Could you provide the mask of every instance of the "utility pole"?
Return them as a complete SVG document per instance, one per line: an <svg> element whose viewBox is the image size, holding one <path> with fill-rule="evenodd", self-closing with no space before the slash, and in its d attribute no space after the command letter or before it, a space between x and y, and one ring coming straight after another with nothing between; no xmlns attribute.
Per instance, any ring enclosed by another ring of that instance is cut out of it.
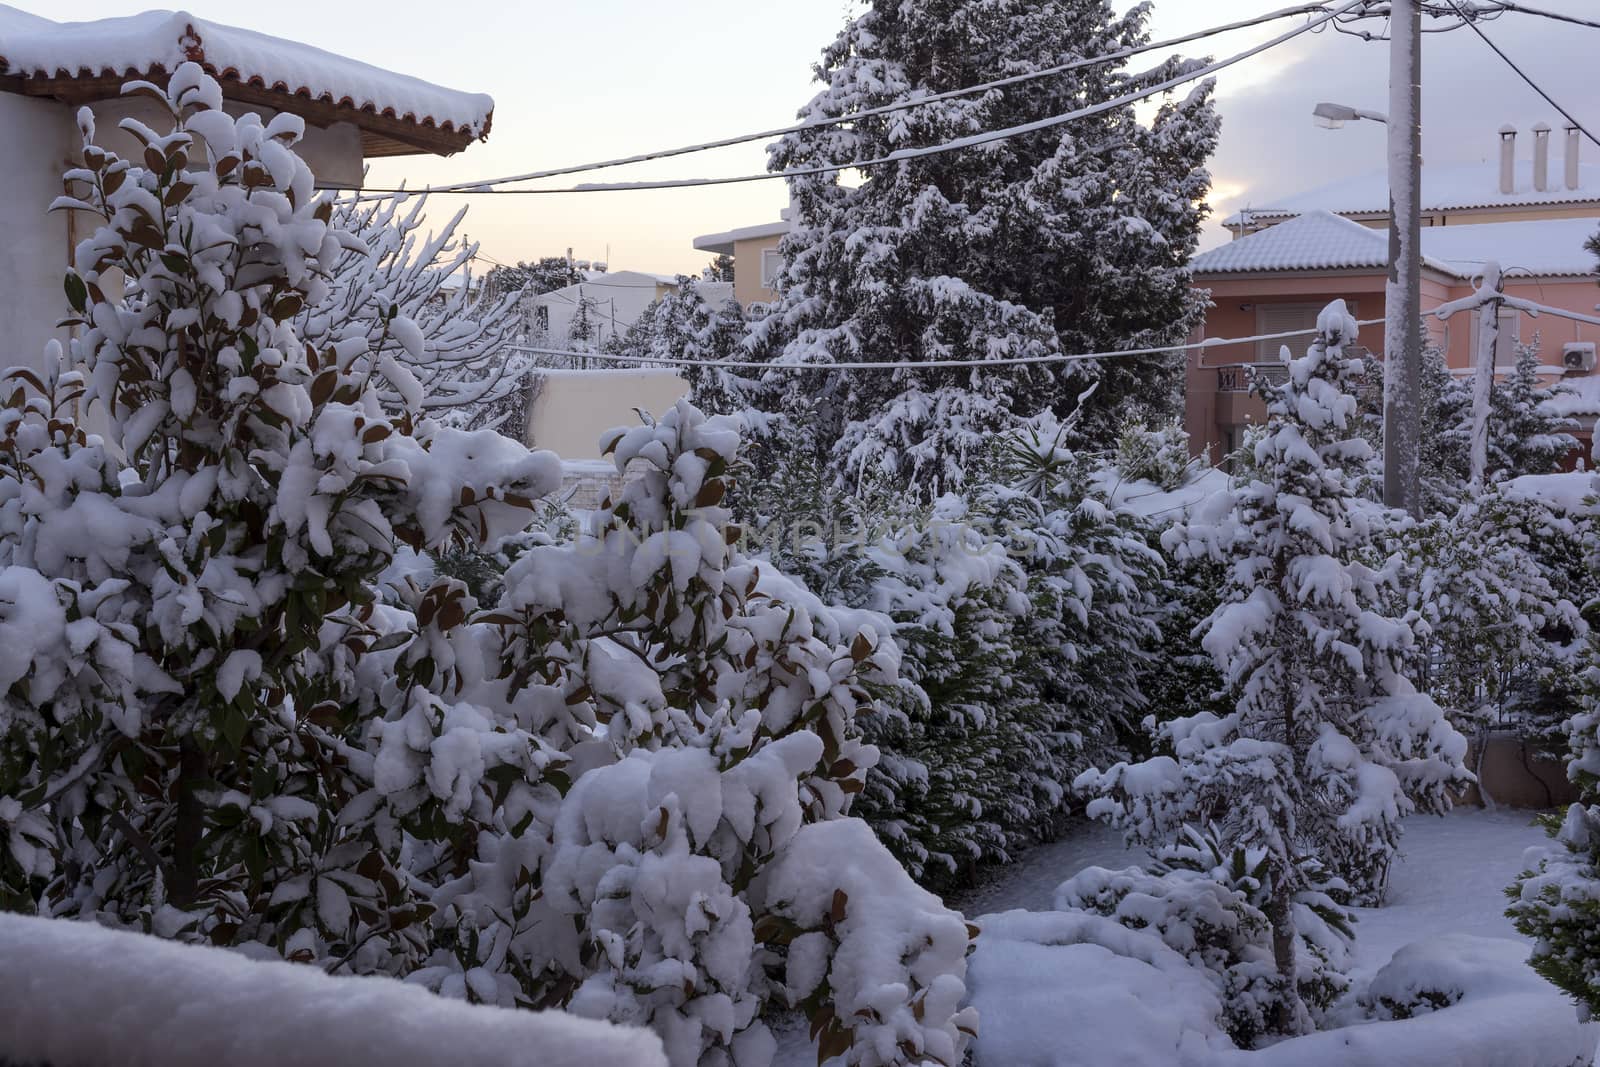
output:
<svg viewBox="0 0 1600 1067"><path fill-rule="evenodd" d="M1419 0L1392 0L1390 7L1390 103L1387 128L1390 201L1390 269L1386 293L1384 413L1384 504L1419 514L1418 460L1420 441L1420 372L1422 351L1420 217L1421 183L1421 10Z"/></svg>

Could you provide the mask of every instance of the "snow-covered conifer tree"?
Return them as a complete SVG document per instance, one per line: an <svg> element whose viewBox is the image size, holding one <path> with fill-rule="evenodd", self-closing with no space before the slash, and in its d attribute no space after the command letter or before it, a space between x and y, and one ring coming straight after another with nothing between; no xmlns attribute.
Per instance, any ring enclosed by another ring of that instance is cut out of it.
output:
<svg viewBox="0 0 1600 1067"><path fill-rule="evenodd" d="M746 325L742 311L732 299L717 303L706 299L694 278L682 277L678 288L651 304L629 329L622 341L621 354L712 362L739 358ZM701 410L717 413L734 413L745 409L752 383L727 369L684 367L679 372L690 384L690 397Z"/></svg>
<svg viewBox="0 0 1600 1067"><path fill-rule="evenodd" d="M1209 177L1204 167L1219 132L1207 85L1184 98L1165 102L1146 126L1129 106L978 149L907 159L868 170L853 189L831 174L790 179L797 223L784 241L780 308L754 326L755 346L786 362L909 361L987 358L1148 347L1181 341L1198 320L1205 300L1190 287L1187 264L1198 236ZM963 468L992 432L1048 408L1065 417L1096 382L1076 427L1084 439L1107 446L1126 417L1160 421L1176 411L1181 360L1172 356L1036 367L774 377L773 389L792 398L820 391L815 445L847 483L866 471L891 470L928 500L961 484ZM1108 0L877 2L825 50L816 71L825 88L800 112L803 119L833 117L1120 50L1147 39L1147 5L1117 16ZM911 150L1096 104L1173 75L1184 63L1174 58L1145 73L1129 74L1125 61L1087 66L1020 87L978 94L786 136L771 152L773 167L794 168Z"/></svg>
<svg viewBox="0 0 1600 1067"><path fill-rule="evenodd" d="M1492 477L1506 478L1553 472L1577 447L1577 441L1568 431L1576 428L1576 422L1547 410L1545 403L1555 396L1559 386L1547 385L1542 376L1539 341L1536 337L1530 344L1518 345L1516 360L1511 374L1496 384L1491 396L1488 448L1488 469Z"/></svg>
<svg viewBox="0 0 1600 1067"><path fill-rule="evenodd" d="M1467 745L1430 698L1416 691L1401 670L1415 640L1407 622L1381 614L1380 597L1391 577L1356 560L1368 539L1368 518L1347 481L1347 469L1366 463L1370 449L1354 432L1355 398L1346 390L1359 364L1343 354L1357 330L1342 302L1334 303L1320 315L1318 338L1281 386L1268 386L1268 424L1254 445L1254 474L1236 489L1233 514L1223 529L1175 527L1165 537L1178 553L1219 551L1231 564L1221 603L1206 624L1203 641L1238 699L1233 713L1220 717L1205 713L1161 725L1162 756L1083 775L1078 786L1100 794L1089 808L1144 842L1170 845L1192 830L1213 827L1226 851L1239 847L1265 859L1263 874L1269 886L1261 907L1270 925L1279 987L1269 1027L1281 1033L1301 1032L1313 1022L1298 992L1297 911L1308 906L1303 895L1344 883L1359 899L1378 899L1400 834L1400 817L1414 810L1443 811L1453 789L1469 779L1461 763Z"/></svg>

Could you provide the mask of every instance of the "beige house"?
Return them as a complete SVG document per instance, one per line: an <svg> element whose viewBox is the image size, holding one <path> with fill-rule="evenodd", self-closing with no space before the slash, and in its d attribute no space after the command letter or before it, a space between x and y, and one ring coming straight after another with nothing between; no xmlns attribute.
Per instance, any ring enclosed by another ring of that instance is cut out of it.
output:
<svg viewBox="0 0 1600 1067"><path fill-rule="evenodd" d="M695 249L717 255L731 255L735 263L734 296L741 306L774 301L777 297L776 278L782 262L778 249L781 240L791 229L791 209L785 208L779 221L698 237L692 242Z"/></svg>
<svg viewBox="0 0 1600 1067"><path fill-rule="evenodd" d="M488 136L494 103L489 96L447 89L293 41L165 10L90 22L60 23L0 5L0 135L9 150L0 155L0 248L0 334L7 343L0 365L37 365L46 340L60 335L55 325L63 310L62 276L85 222L67 213L49 214L47 208L62 189L61 174L79 158L82 142L74 118L81 105L94 110L101 145L137 159L140 145L117 126L121 118L137 118L160 130L163 120L155 100L121 96L121 85L134 79L162 84L182 62L197 62L219 81L229 113L296 114L306 121L306 136L298 148L324 188L359 188L367 159L417 154L450 155Z"/></svg>

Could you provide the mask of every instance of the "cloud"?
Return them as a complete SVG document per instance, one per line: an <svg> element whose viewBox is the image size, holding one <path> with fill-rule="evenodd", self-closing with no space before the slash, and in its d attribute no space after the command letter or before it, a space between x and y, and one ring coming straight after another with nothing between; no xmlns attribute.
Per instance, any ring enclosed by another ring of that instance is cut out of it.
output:
<svg viewBox="0 0 1600 1067"><path fill-rule="evenodd" d="M1385 129L1377 123L1357 122L1335 132L1315 127L1310 111L1323 100L1388 111L1388 44L1329 32L1298 40L1278 53L1282 66L1273 77L1230 91L1226 81L1219 88L1218 105L1224 121L1221 145L1211 167L1215 181L1208 245L1227 239L1219 221L1243 206L1269 204L1275 199L1385 167ZM1423 164L1496 160L1500 126L1509 122L1525 133L1518 152L1525 157L1532 152L1527 131L1540 119L1555 127L1558 154L1564 120L1509 69L1469 28L1424 36ZM1594 92L1594 50L1600 46L1600 31L1565 25L1531 15L1509 13L1483 25L1485 33L1549 93L1588 127L1600 134L1600 113ZM1577 11L1577 5L1546 2L1548 7ZM1600 147L1584 144L1594 160L1600 160Z"/></svg>

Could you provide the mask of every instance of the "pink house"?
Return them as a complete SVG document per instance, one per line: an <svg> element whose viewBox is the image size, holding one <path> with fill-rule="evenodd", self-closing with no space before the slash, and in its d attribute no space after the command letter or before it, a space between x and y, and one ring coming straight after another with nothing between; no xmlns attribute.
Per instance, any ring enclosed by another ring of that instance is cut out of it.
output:
<svg viewBox="0 0 1600 1067"><path fill-rule="evenodd" d="M1564 173L1551 175L1548 128L1535 128L1535 159L1517 164L1514 133L1503 134L1500 165L1424 166L1423 310L1469 295L1485 260L1495 260L1506 270L1506 293L1595 318L1600 295L1600 263L1583 245L1600 230L1600 169L1578 162L1576 130L1570 132ZM1313 327L1318 311L1333 299L1345 299L1359 320L1383 319L1388 258L1386 179L1380 174L1288 198L1278 208L1245 210L1225 221L1235 240L1194 258L1195 287L1209 290L1212 305L1197 340L1289 332ZM1220 458L1238 446L1246 426L1265 417L1264 404L1248 392L1251 372L1275 374L1283 341L1208 346L1188 352L1185 418L1193 449ZM1595 374L1595 348L1600 345L1600 326L1506 310L1502 315L1499 363L1510 364L1517 344L1538 338L1543 362L1574 389L1562 402L1563 411L1579 418L1587 432L1600 412L1600 374ZM1444 323L1429 315L1425 324L1454 370L1468 372L1476 346L1476 315L1457 315ZM1381 356L1383 327L1372 324L1361 331L1362 344ZM1291 340L1290 349L1302 350L1309 336Z"/></svg>

